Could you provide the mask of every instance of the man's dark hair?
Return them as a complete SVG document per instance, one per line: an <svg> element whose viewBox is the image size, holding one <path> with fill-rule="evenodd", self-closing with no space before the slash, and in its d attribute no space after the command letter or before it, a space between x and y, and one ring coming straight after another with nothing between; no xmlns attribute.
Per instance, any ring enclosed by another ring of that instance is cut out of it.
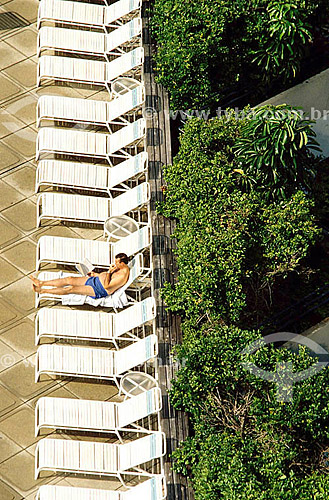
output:
<svg viewBox="0 0 329 500"><path fill-rule="evenodd" d="M116 255L115 256L116 259L120 259L120 263L123 262L126 264L128 264L129 260L128 256L124 253L120 253Z"/></svg>

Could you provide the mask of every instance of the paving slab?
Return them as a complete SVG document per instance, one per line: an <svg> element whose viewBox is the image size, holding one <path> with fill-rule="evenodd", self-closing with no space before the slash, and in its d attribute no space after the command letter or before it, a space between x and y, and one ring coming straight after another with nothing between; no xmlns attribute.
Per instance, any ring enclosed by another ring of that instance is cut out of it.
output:
<svg viewBox="0 0 329 500"><path fill-rule="evenodd" d="M1 271L0 276L0 288L3 288L7 286L11 283L20 279L23 277L23 273L21 272L15 267L2 258L0 256L0 267Z"/></svg>
<svg viewBox="0 0 329 500"><path fill-rule="evenodd" d="M22 314L26 315L34 309L35 303L34 299L35 299L34 295L32 291L31 281L28 277L24 277L20 279L1 289L1 296L8 302L14 306L17 310L22 312Z"/></svg>
<svg viewBox="0 0 329 500"><path fill-rule="evenodd" d="M0 70L2 70L13 65L14 64L23 60L26 59L26 56L18 51L12 46L7 44L5 41L1 41L0 44Z"/></svg>
<svg viewBox="0 0 329 500"><path fill-rule="evenodd" d="M0 211L5 210L3 209L7 208L24 199L25 197L23 194L18 191L1 180L0 181Z"/></svg>
<svg viewBox="0 0 329 500"><path fill-rule="evenodd" d="M36 131L30 127L26 127L21 129L14 134L12 134L2 139L2 142L8 146L22 157L27 159L34 158L35 156L36 139L37 135Z"/></svg>
<svg viewBox="0 0 329 500"><path fill-rule="evenodd" d="M3 210L2 215L3 217L20 229L25 232L29 232L35 229L36 219L36 205L28 199L22 201L11 207L7 209Z"/></svg>
<svg viewBox="0 0 329 500"><path fill-rule="evenodd" d="M31 89L36 86L37 76L37 66L36 62L35 62L30 59L26 59L10 67L3 70L3 74L7 75L11 79L13 80L21 86L27 89Z"/></svg>
<svg viewBox="0 0 329 500"><path fill-rule="evenodd" d="M35 265L36 245L29 240L25 240L18 243L2 252L0 256L18 269L24 274L32 273L35 269Z"/></svg>
<svg viewBox="0 0 329 500"><path fill-rule="evenodd" d="M1 432L5 434L8 437L21 448L26 448L41 439L34 436L34 412L30 407L25 406L13 411L11 414L1 419L0 424ZM1 446L1 439L0 444ZM1 448L0 451L1 454Z"/></svg>
<svg viewBox="0 0 329 500"><path fill-rule="evenodd" d="M23 95L23 96L16 99L8 104L4 106L6 111L12 115L26 125L30 125L36 122L36 113L37 99L34 95L28 94Z"/></svg>
<svg viewBox="0 0 329 500"><path fill-rule="evenodd" d="M14 188L25 196L28 197L34 195L35 189L35 168L30 162L26 162L28 163L23 164L19 169L8 175L3 178L4 182Z"/></svg>
<svg viewBox="0 0 329 500"><path fill-rule="evenodd" d="M22 163L22 157L19 155L15 153L2 142L4 140L0 140L0 172L7 170L11 167L12 167L20 163ZM1 76L0 78L0 88L1 86Z"/></svg>
<svg viewBox="0 0 329 500"><path fill-rule="evenodd" d="M2 102L10 97L11 97L18 94L22 90L20 86L17 84L13 82L6 76L2 73L0 75L0 102Z"/></svg>
<svg viewBox="0 0 329 500"><path fill-rule="evenodd" d="M25 125L22 121L18 120L16 116L14 116L6 111L5 109L0 109L0 139L11 134L16 132L20 129Z"/></svg>
<svg viewBox="0 0 329 500"><path fill-rule="evenodd" d="M31 355L36 352L35 339L35 330L33 320L25 319L14 326L14 327L5 329L3 332L0 332L0 339L15 351L25 358Z"/></svg>
<svg viewBox="0 0 329 500"><path fill-rule="evenodd" d="M21 238L22 234L8 222L0 218L0 248L2 248L9 244L15 240Z"/></svg>
<svg viewBox="0 0 329 500"><path fill-rule="evenodd" d="M31 29L27 28L22 30L14 35L6 38L5 43L8 44L16 49L26 56L31 57L37 53L37 33Z"/></svg>

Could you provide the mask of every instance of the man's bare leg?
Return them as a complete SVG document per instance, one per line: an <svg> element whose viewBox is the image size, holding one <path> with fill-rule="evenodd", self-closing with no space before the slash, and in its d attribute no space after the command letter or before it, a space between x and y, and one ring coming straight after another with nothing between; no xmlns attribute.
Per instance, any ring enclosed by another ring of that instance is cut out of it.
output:
<svg viewBox="0 0 329 500"><path fill-rule="evenodd" d="M44 286L65 287L69 285L78 286L84 285L88 278L89 277L68 277L42 281L32 275L30 278L33 282L33 283L38 289L42 286Z"/></svg>
<svg viewBox="0 0 329 500"><path fill-rule="evenodd" d="M34 288L37 293L48 293L56 295L78 294L79 295L91 296L91 297L95 296L95 293L92 287L88 285L87 286L81 285L83 286L78 286L68 285L64 287L45 288L44 286L38 287L37 288L34 284Z"/></svg>

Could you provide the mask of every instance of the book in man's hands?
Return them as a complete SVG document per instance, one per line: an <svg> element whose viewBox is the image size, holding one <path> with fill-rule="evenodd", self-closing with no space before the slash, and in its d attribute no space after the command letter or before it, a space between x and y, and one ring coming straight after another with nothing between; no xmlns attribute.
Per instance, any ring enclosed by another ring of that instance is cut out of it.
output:
<svg viewBox="0 0 329 500"><path fill-rule="evenodd" d="M78 264L76 264L76 268L81 275L85 276L96 268L94 266L87 258L84 258L82 262Z"/></svg>

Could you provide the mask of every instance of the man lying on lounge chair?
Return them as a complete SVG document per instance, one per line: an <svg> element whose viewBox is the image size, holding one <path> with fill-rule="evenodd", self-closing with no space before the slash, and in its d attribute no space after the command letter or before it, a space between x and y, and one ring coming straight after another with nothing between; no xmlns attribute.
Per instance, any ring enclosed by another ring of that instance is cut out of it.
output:
<svg viewBox="0 0 329 500"><path fill-rule="evenodd" d="M83 277L72 277L62 278L45 281L38 280L35 276L31 276L33 283L33 290L37 293L49 293L57 295L61 295L74 294L90 296L95 299L106 297L112 294L127 283L129 276L128 257L125 253L120 253L115 256L115 263L111 265L108 271L99 273L92 272ZM54 288L43 288L51 286Z"/></svg>

